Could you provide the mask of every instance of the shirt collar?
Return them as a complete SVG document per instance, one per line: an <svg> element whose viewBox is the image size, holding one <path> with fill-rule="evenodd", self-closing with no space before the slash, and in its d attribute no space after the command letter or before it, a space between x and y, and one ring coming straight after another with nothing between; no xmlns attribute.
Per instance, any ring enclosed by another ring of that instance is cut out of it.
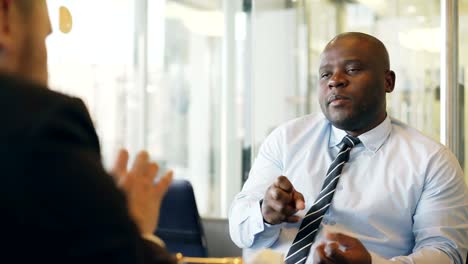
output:
<svg viewBox="0 0 468 264"><path fill-rule="evenodd" d="M384 121L376 127L369 131L358 136L362 143L365 148L375 153L383 144L390 134L392 128L391 123L390 116L389 118L388 114ZM338 146L343 138L346 134L346 132L331 125L331 130L329 142L329 148L333 147Z"/></svg>

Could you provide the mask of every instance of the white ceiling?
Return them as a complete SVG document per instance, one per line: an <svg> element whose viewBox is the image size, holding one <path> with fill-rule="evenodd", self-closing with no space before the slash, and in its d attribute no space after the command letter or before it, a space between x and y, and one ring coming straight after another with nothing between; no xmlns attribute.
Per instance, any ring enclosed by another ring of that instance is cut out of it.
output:
<svg viewBox="0 0 468 264"><path fill-rule="evenodd" d="M199 9L206 10L219 10L222 6L222 1L220 0L170 0L170 2L176 2L181 4L184 5Z"/></svg>
<svg viewBox="0 0 468 264"><path fill-rule="evenodd" d="M222 8L223 1L238 1L240 6L244 0L171 0L172 2L176 2L185 5L205 10L218 10ZM273 9L284 9L287 2L292 0L252 0L255 6L258 10Z"/></svg>
<svg viewBox="0 0 468 264"><path fill-rule="evenodd" d="M195 8L205 10L221 10L223 1L238 1L240 6L243 0L168 0L172 2L175 2ZM423 9L429 9L439 8L439 4L438 1L430 0L431 1L423 0L411 0L407 1L397 0L390 1L391 2L399 3L400 8L404 8L406 6L413 5L417 7L417 11L423 15L430 12ZM256 10L283 9L286 7L286 3L292 0L253 0ZM385 2L389 0L330 0L332 1L359 2L367 5L379 13L388 13L388 9L380 10L379 5L386 7L396 5L387 3ZM468 0L460 0L459 5L460 10L459 11L460 15L464 14L468 14ZM316 0L308 0L311 1L318 1Z"/></svg>

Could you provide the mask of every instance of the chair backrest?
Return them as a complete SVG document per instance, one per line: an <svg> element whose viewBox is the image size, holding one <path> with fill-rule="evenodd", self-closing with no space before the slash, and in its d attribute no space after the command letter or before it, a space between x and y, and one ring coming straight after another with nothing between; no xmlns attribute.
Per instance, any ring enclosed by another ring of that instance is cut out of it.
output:
<svg viewBox="0 0 468 264"><path fill-rule="evenodd" d="M162 202L158 227L156 233L166 244L168 250L172 253L181 253L185 256L196 257L207 257L207 248L205 236L198 211L192 186L187 180L174 180Z"/></svg>

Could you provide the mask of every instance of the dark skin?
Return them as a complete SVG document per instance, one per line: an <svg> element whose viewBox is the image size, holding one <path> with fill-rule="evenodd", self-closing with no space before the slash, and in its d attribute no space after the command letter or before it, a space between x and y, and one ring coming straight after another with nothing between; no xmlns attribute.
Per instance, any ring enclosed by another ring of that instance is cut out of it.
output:
<svg viewBox="0 0 468 264"><path fill-rule="evenodd" d="M336 127L345 131L352 136L358 136L376 127L386 118L386 93L393 92L395 81L395 73L389 69L388 53L382 43L373 37L362 33L346 33L337 36L328 44L321 55L319 71L319 101L322 111L328 120Z"/></svg>
<svg viewBox="0 0 468 264"><path fill-rule="evenodd" d="M321 55L319 71L319 102L323 113L333 126L346 131L349 134L356 137L374 128L384 121L386 117L386 94L393 91L395 83L395 73L390 70L388 54L385 47L378 39L363 33L352 32L338 35L328 43ZM279 224L283 222L297 222L301 220L296 215L297 211L305 209L303 195L295 190L291 182L284 176L279 176L275 182L266 191L261 208L264 221L271 224ZM371 258L369 253L359 240L345 234L326 234L329 242L319 245L314 252L314 258L317 263L342 263L365 264L371 263ZM346 249L343 251L339 249L340 245Z"/></svg>
<svg viewBox="0 0 468 264"><path fill-rule="evenodd" d="M316 248L314 256L314 263L321 264L331 264L335 263L344 264L371 264L371 257L369 253L364 246L360 241L352 237L339 233L329 233L325 235L329 242L319 244ZM339 248L340 245L346 249L344 251Z"/></svg>
<svg viewBox="0 0 468 264"><path fill-rule="evenodd" d="M267 190L262 203L262 212L264 221L270 224L279 224L283 222L287 222L292 223L300 221L300 217L293 215L300 210L305 209L304 197L301 193L296 191L290 181L284 176L279 176L276 180Z"/></svg>

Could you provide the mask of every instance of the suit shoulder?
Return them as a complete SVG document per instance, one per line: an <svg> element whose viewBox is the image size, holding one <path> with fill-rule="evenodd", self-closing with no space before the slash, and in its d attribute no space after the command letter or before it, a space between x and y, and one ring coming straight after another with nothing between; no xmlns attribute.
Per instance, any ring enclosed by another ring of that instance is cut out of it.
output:
<svg viewBox="0 0 468 264"><path fill-rule="evenodd" d="M71 97L58 92L53 91L44 86L40 85L36 83L18 79L19 78L0 76L0 85L3 89L0 89L0 97L2 101L1 107L9 112L17 110L25 113L24 109L39 111L46 109L56 104L75 100Z"/></svg>
<svg viewBox="0 0 468 264"><path fill-rule="evenodd" d="M89 115L81 100L50 90L46 87L30 82L9 77L0 76L0 109L0 122L7 125L0 133L5 140L10 140L16 137L23 138L29 134L27 133L32 133L49 120L54 119L58 122L60 120L64 122L78 123L79 122L89 127Z"/></svg>

